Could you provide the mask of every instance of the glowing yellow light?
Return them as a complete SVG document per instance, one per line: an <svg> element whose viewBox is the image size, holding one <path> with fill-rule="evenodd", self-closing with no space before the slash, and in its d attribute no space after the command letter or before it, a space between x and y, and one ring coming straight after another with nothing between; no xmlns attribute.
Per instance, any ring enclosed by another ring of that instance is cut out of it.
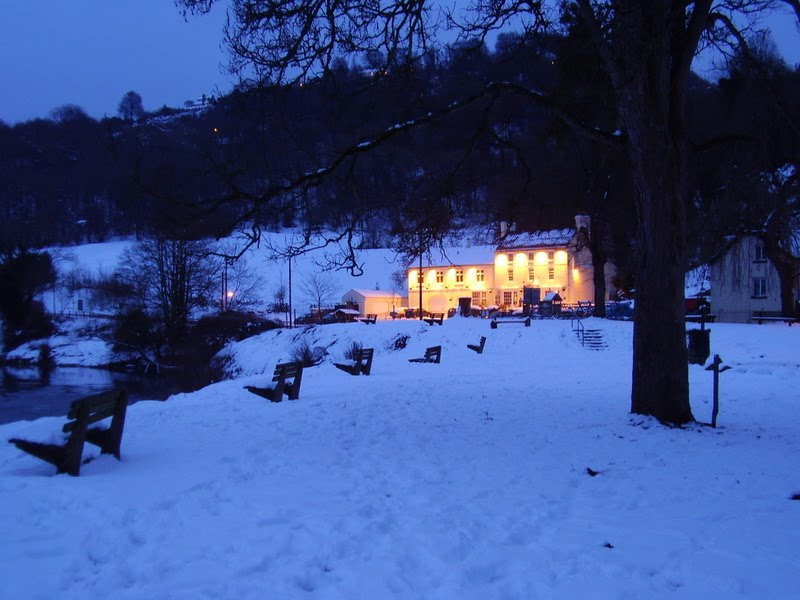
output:
<svg viewBox="0 0 800 600"><path fill-rule="evenodd" d="M526 264L527 260L527 257L525 253L517 253L514 258L514 264L517 265L522 265Z"/></svg>
<svg viewBox="0 0 800 600"><path fill-rule="evenodd" d="M559 264L566 264L567 260L567 254L566 252L562 250L563 251L557 251L554 258L555 262Z"/></svg>
<svg viewBox="0 0 800 600"><path fill-rule="evenodd" d="M499 267L503 267L507 265L508 264L508 260L506 254L498 254L495 260L495 264Z"/></svg>
<svg viewBox="0 0 800 600"><path fill-rule="evenodd" d="M581 279L581 277L579 269L575 268L572 269L573 281L576 283L580 283Z"/></svg>
<svg viewBox="0 0 800 600"><path fill-rule="evenodd" d="M227 298L230 299L234 296L234 292L232 291L228 291L226 294Z"/></svg>
<svg viewBox="0 0 800 600"><path fill-rule="evenodd" d="M547 253L545 252L537 252L534 257L534 261L536 265L543 265L547 264L548 260Z"/></svg>

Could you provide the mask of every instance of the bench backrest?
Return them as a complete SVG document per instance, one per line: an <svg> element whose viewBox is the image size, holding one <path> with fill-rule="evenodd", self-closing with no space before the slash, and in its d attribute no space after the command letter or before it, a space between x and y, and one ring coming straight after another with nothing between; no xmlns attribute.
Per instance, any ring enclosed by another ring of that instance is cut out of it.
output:
<svg viewBox="0 0 800 600"><path fill-rule="evenodd" d="M355 356L355 362L358 363L365 361L369 361L373 358L374 348L368 348L366 349L360 349L356 351Z"/></svg>
<svg viewBox="0 0 800 600"><path fill-rule="evenodd" d="M425 354L425 360L431 360L437 363L440 358L441 354L441 346L433 346L435 347L430 347L426 349Z"/></svg>
<svg viewBox="0 0 800 600"><path fill-rule="evenodd" d="M298 373L302 373L303 366L301 362L295 361L296 362L282 363L276 365L272 381L275 382L297 377Z"/></svg>
<svg viewBox="0 0 800 600"><path fill-rule="evenodd" d="M115 415L120 404L123 403L127 406L127 393L123 390L111 390L113 391L104 392L90 396L77 400L72 403L67 417L70 421L63 426L62 431L66 433L71 432L76 426L76 421L82 409L87 410L88 415L86 425L92 424L104 419Z"/></svg>

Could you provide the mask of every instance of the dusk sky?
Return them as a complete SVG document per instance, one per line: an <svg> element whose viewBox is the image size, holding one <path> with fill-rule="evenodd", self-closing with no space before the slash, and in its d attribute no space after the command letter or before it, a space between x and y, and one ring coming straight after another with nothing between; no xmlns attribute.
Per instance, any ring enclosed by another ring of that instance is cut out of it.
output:
<svg viewBox="0 0 800 600"><path fill-rule="evenodd" d="M153 110L165 105L182 106L185 101L230 90L233 80L222 71L225 55L221 47L224 8L218 7L209 15L184 20L171 0L20 0L3 4L0 26L0 71L3 75L3 84L0 88L0 120L11 123L47 116L53 109L66 104L76 104L95 118L115 115L120 100L127 91L134 90L142 96L145 109ZM782 53L791 66L800 62L800 34L790 15L769 19L769 25Z"/></svg>

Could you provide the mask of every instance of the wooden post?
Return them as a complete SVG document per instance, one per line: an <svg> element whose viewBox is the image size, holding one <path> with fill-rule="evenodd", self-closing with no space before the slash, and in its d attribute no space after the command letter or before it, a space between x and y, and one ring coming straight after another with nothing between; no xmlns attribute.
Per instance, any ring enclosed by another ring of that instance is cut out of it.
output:
<svg viewBox="0 0 800 600"><path fill-rule="evenodd" d="M713 372L713 401L711 426L716 428L716 422L719 410L719 374L731 368L730 366L725 366L720 368L721 363L723 362L718 354L715 354L712 363L705 369Z"/></svg>

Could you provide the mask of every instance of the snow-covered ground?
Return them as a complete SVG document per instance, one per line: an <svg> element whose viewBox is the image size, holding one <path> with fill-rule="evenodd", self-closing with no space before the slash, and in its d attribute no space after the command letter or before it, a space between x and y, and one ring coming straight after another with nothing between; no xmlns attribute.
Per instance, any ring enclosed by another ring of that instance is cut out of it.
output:
<svg viewBox="0 0 800 600"><path fill-rule="evenodd" d="M455 318L438 327L410 321L323 326L301 331L272 331L227 348L235 378L161 403L141 402L129 407L120 462L103 455L83 466L80 478L53 475L55 468L4 443L0 448L0 597L7 598L307 598L796 598L800 585L800 502L789 499L800 492L800 327L715 324L711 347L733 369L722 374L719 429L697 425L676 430L628 413L631 363L631 323L589 320L586 325L602 329L608 348L597 352L581 347L567 321L536 321L531 328L508 324L492 331L486 321ZM273 404L244 390L243 385L268 385L276 361L289 359L301 336L330 353L324 364L305 370L299 401ZM372 376L353 377L333 367L353 339L376 349ZM0 425L0 438L52 439L61 428L63 417ZM698 420L710 419L711 375L699 366L691 366L692 406ZM444 346L441 365L408 363L436 343ZM465 348L483 335L489 338L483 356ZM408 335L406 349L389 350L398 336Z"/></svg>

